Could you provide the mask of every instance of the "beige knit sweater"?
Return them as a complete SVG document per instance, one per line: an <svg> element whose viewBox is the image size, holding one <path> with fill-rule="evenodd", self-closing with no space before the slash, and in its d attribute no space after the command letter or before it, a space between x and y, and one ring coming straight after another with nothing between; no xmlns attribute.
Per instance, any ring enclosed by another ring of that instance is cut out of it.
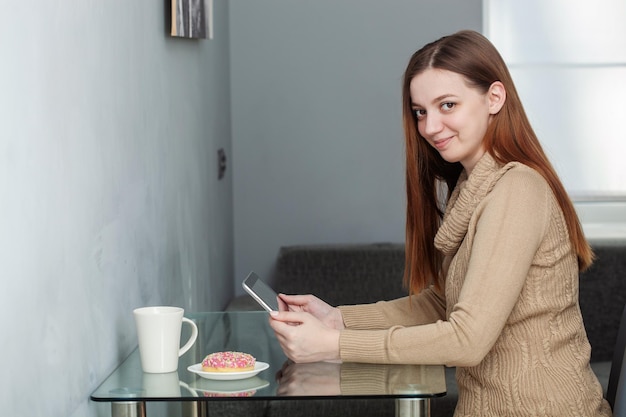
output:
<svg viewBox="0 0 626 417"><path fill-rule="evenodd" d="M448 204L444 221L434 242L446 256L445 296L430 288L413 297L366 305L340 307L346 327L340 335L340 356L345 361L380 363L440 364L456 366L459 397L455 417L498 416L611 416L610 406L602 397L602 389L589 364L591 350L584 328L578 301L578 270L576 256L572 249L563 215L546 181L535 171L519 163L511 163L501 168L487 153L478 163L468 178L463 174Z"/></svg>

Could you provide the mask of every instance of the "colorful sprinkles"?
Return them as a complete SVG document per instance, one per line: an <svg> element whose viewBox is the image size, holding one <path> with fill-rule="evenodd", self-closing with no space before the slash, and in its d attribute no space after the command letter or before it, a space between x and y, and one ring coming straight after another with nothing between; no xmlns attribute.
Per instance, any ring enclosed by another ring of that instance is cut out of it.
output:
<svg viewBox="0 0 626 417"><path fill-rule="evenodd" d="M224 371L237 371L250 370L254 369L256 359L251 355L246 353L234 351L227 351L223 352L217 352L207 355L202 362L202 367L204 370L217 371L217 372Z"/></svg>

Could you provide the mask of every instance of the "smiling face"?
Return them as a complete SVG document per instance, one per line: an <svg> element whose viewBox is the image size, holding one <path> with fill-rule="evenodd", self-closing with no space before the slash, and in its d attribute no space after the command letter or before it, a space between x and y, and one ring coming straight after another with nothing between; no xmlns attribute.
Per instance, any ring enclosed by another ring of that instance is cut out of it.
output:
<svg viewBox="0 0 626 417"><path fill-rule="evenodd" d="M410 83L410 95L419 133L427 142L439 152L443 159L449 162L460 162L469 173L484 154L483 139L492 116L500 110L506 97L503 85L497 81L492 84L487 92L483 93L476 88L468 86L464 77L454 72L437 69L427 69L414 77Z"/></svg>

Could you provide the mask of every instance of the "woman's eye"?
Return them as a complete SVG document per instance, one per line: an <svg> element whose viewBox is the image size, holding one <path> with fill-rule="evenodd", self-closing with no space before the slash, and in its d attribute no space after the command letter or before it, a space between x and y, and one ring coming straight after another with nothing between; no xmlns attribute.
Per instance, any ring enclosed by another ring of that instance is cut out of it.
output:
<svg viewBox="0 0 626 417"><path fill-rule="evenodd" d="M451 110L455 107L455 103L449 102L445 102L444 104L443 102L441 106L442 110L447 111Z"/></svg>
<svg viewBox="0 0 626 417"><path fill-rule="evenodd" d="M426 113L426 111L422 109L415 109L413 110L415 117L418 119L416 120L421 120L425 117Z"/></svg>

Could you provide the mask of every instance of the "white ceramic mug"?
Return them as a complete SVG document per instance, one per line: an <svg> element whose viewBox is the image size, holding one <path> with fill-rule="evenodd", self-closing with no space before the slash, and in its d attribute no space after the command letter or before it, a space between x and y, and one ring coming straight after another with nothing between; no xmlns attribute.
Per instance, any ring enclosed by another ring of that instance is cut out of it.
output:
<svg viewBox="0 0 626 417"><path fill-rule="evenodd" d="M136 324L141 362L143 371L149 373L165 373L177 371L179 357L189 350L197 339L198 331L196 324L183 316L185 310L178 307L156 306L135 309L133 312ZM189 339L181 349L180 344L181 330L183 322L189 324L192 328L192 333Z"/></svg>

